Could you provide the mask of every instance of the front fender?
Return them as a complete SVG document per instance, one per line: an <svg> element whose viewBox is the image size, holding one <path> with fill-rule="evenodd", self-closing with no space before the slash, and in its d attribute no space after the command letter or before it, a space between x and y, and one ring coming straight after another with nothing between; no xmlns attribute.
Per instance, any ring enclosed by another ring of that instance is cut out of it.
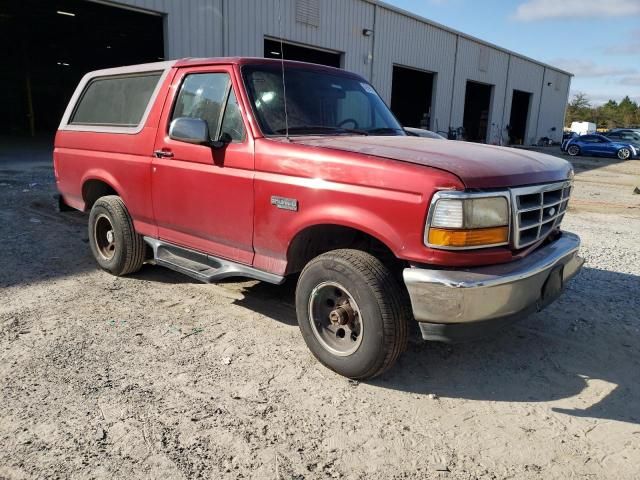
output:
<svg viewBox="0 0 640 480"><path fill-rule="evenodd" d="M423 247L422 239L427 210L428 197L424 194L310 179L296 179L291 183L257 182L256 187L256 203L254 241L255 258L253 266L282 274L286 268L288 249L296 235L308 228L319 225L336 225L358 230L378 240L399 258L408 260L421 257ZM272 196L282 197L297 203L297 211L284 209L272 204Z"/></svg>
<svg viewBox="0 0 640 480"><path fill-rule="evenodd" d="M319 225L333 225L351 228L362 232L380 241L399 258L404 247L402 237L388 221L373 212L360 207L332 205L330 206L317 206L308 210L289 225L286 231L286 236L290 239L287 245L287 251L294 238L306 229Z"/></svg>

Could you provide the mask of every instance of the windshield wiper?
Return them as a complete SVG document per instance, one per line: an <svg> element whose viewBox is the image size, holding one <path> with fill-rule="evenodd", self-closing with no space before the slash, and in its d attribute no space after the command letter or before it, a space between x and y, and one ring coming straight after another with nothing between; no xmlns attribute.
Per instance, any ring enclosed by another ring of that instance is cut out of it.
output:
<svg viewBox="0 0 640 480"><path fill-rule="evenodd" d="M312 133L319 133L323 132L332 133L350 133L362 135L367 136L368 132L364 130L357 129L353 129L338 127L327 126L317 125L306 125L304 126L297 126L289 127L288 130L289 133ZM283 134L287 133L287 128L282 128L274 131L274 133L279 134Z"/></svg>
<svg viewBox="0 0 640 480"><path fill-rule="evenodd" d="M401 130L395 128L387 127L383 127L379 128L376 128L367 130L367 133L371 135L380 134L400 134Z"/></svg>

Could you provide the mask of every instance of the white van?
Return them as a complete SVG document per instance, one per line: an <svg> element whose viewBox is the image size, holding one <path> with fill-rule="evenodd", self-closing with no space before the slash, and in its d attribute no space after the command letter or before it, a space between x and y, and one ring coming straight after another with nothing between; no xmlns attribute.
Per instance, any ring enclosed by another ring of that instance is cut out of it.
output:
<svg viewBox="0 0 640 480"><path fill-rule="evenodd" d="M580 121L582 122L572 122L571 125L570 130L580 135L584 135L594 133L596 132L596 124L591 122Z"/></svg>

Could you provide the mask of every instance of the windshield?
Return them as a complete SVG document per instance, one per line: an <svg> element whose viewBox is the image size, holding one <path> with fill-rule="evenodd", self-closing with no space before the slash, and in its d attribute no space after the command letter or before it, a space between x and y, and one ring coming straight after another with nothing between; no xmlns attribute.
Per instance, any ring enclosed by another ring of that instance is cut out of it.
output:
<svg viewBox="0 0 640 480"><path fill-rule="evenodd" d="M404 135L402 128L371 85L358 79L343 75L318 70L287 66L285 72L288 126L290 135L323 135L348 134L371 135ZM256 116L264 135L284 135L286 131L283 92L282 71L280 65L250 65L242 69L245 84Z"/></svg>

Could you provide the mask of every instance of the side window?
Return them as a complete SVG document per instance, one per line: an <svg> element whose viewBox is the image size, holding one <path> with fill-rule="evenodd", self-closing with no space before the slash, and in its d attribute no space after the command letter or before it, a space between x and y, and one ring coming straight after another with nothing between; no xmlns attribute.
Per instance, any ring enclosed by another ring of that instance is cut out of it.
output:
<svg viewBox="0 0 640 480"><path fill-rule="evenodd" d="M200 73L186 75L175 104L171 120L181 117L201 118L207 122L211 140L215 140L219 132L227 132L234 141L242 141L244 137L244 128L241 115L235 95L232 90L229 75L225 73Z"/></svg>
<svg viewBox="0 0 640 480"><path fill-rule="evenodd" d="M78 102L69 123L77 125L93 125L123 127L134 127L139 125L161 76L161 72L147 72L139 74L96 78L88 84Z"/></svg>
<svg viewBox="0 0 640 480"><path fill-rule="evenodd" d="M209 131L210 139L214 140L219 129L224 99L226 97L230 82L229 76L225 73L205 73L201 74L191 74L186 77L181 87L173 112L171 120L181 117L199 118L207 122Z"/></svg>
<svg viewBox="0 0 640 480"><path fill-rule="evenodd" d="M244 126L241 113L237 99L233 90L231 90L229 94L222 122L221 132L229 134L229 135L233 141L240 142L244 140L245 134Z"/></svg>

